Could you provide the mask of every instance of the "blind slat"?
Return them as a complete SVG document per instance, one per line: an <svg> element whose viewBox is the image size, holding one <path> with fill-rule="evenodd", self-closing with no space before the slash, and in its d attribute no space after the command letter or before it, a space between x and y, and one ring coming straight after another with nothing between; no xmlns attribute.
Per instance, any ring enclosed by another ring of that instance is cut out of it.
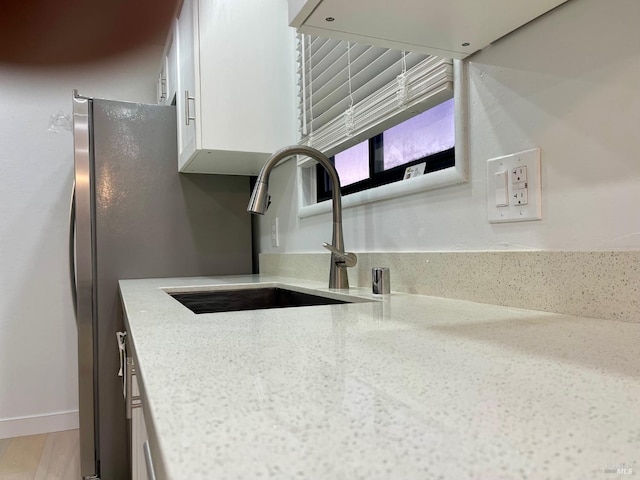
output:
<svg viewBox="0 0 640 480"><path fill-rule="evenodd" d="M323 69L318 68L315 66L311 69L311 73L314 84L314 92L317 90L320 97L322 96L321 90L326 84L332 80L337 80L343 82L348 79L348 55L345 47L340 56L336 58L332 64ZM353 66L357 62L361 62L373 59L378 55L377 49L374 52L373 47L362 45L356 49L352 49L351 56Z"/></svg>

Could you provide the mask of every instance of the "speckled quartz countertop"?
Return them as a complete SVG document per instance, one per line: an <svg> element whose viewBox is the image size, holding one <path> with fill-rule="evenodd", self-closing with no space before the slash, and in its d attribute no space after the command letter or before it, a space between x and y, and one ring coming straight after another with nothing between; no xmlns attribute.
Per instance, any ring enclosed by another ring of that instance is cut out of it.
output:
<svg viewBox="0 0 640 480"><path fill-rule="evenodd" d="M120 285L130 335L134 347L151 450L159 480L352 479L488 479L612 479L621 467L640 476L640 324L584 318L432 297L394 293L386 298L363 303L195 315L162 289L190 289L233 284L273 283L326 291L326 285L296 279L256 276L123 280ZM366 289L351 289L350 294L373 299Z"/></svg>

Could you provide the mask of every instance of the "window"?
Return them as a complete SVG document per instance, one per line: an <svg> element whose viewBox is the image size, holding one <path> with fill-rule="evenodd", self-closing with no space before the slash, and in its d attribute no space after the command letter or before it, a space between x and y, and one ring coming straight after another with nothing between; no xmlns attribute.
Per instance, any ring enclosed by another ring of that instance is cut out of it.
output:
<svg viewBox="0 0 640 480"><path fill-rule="evenodd" d="M462 62L411 52L403 52L331 39L299 35L298 51L300 143L315 147L331 158L340 174L344 207L466 181L466 168L464 142L455 143L462 138L462 91L458 81ZM330 187L323 169L310 158L298 158L299 216L305 216L329 210ZM425 163L425 176L403 181L406 167Z"/></svg>
<svg viewBox="0 0 640 480"><path fill-rule="evenodd" d="M342 195L347 195L405 179L406 167L425 164L422 170L425 174L455 166L455 129L453 100L449 100L379 134L372 138L338 153L331 158L341 179ZM317 190L317 202L331 198L331 184L328 173L318 164L316 168Z"/></svg>

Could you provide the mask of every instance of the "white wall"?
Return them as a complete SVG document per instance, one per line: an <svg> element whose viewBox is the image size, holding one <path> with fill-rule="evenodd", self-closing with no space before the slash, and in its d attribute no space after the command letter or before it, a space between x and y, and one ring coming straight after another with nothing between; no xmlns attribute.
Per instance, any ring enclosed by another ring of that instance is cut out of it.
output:
<svg viewBox="0 0 640 480"><path fill-rule="evenodd" d="M71 91L76 87L82 95L153 103L155 96L154 78L160 59L160 50L152 48L109 63L55 72L19 71L0 66L0 411L0 437L73 427L77 422L77 387L76 330L70 295L67 248L68 215L73 169L73 152L72 131L58 126L59 133L50 132L52 114L71 115ZM10 419L44 416L33 421Z"/></svg>
<svg viewBox="0 0 640 480"><path fill-rule="evenodd" d="M506 37L469 59L469 131L470 183L349 209L344 211L345 243L348 249L363 252L532 249L557 250L640 249L640 216L637 212L640 201L640 100L640 30L637 26L640 4L637 0L617 0L613 2L598 0L574 0ZM531 148L537 146L542 148L543 221L493 225L487 222L486 201L486 159ZM331 239L331 214L297 219L294 164L291 160L273 172L270 188L274 203L260 224L260 251L277 253L322 251L321 243ZM271 248L270 225L275 216L279 217L281 235L279 248Z"/></svg>

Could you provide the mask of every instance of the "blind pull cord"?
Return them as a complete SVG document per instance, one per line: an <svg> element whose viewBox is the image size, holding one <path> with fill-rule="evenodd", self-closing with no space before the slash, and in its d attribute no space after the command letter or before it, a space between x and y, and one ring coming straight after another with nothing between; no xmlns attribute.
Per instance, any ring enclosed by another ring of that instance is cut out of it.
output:
<svg viewBox="0 0 640 480"><path fill-rule="evenodd" d="M302 56L301 62L302 72L301 71L302 77L302 134L306 136L308 132L307 117L306 111L307 107L306 96L307 96L306 87L306 58L305 39L305 35L301 34L300 40Z"/></svg>
<svg viewBox="0 0 640 480"><path fill-rule="evenodd" d="M312 62L311 37L312 36L308 35L309 41L309 57L308 61L309 69L309 126L309 133L307 143L308 146L313 147L314 141L313 137L314 135L314 126L313 103L313 85L312 66Z"/></svg>
<svg viewBox="0 0 640 480"><path fill-rule="evenodd" d="M405 109L407 105L409 94L408 84L406 70L406 51L402 51L401 73L397 77L397 104L399 109Z"/></svg>
<svg viewBox="0 0 640 480"><path fill-rule="evenodd" d="M349 96L350 104L344 114L346 135L352 137L355 126L355 119L354 102L352 92L351 60L350 49L351 51L351 46L350 42L347 42L348 75L348 84Z"/></svg>

